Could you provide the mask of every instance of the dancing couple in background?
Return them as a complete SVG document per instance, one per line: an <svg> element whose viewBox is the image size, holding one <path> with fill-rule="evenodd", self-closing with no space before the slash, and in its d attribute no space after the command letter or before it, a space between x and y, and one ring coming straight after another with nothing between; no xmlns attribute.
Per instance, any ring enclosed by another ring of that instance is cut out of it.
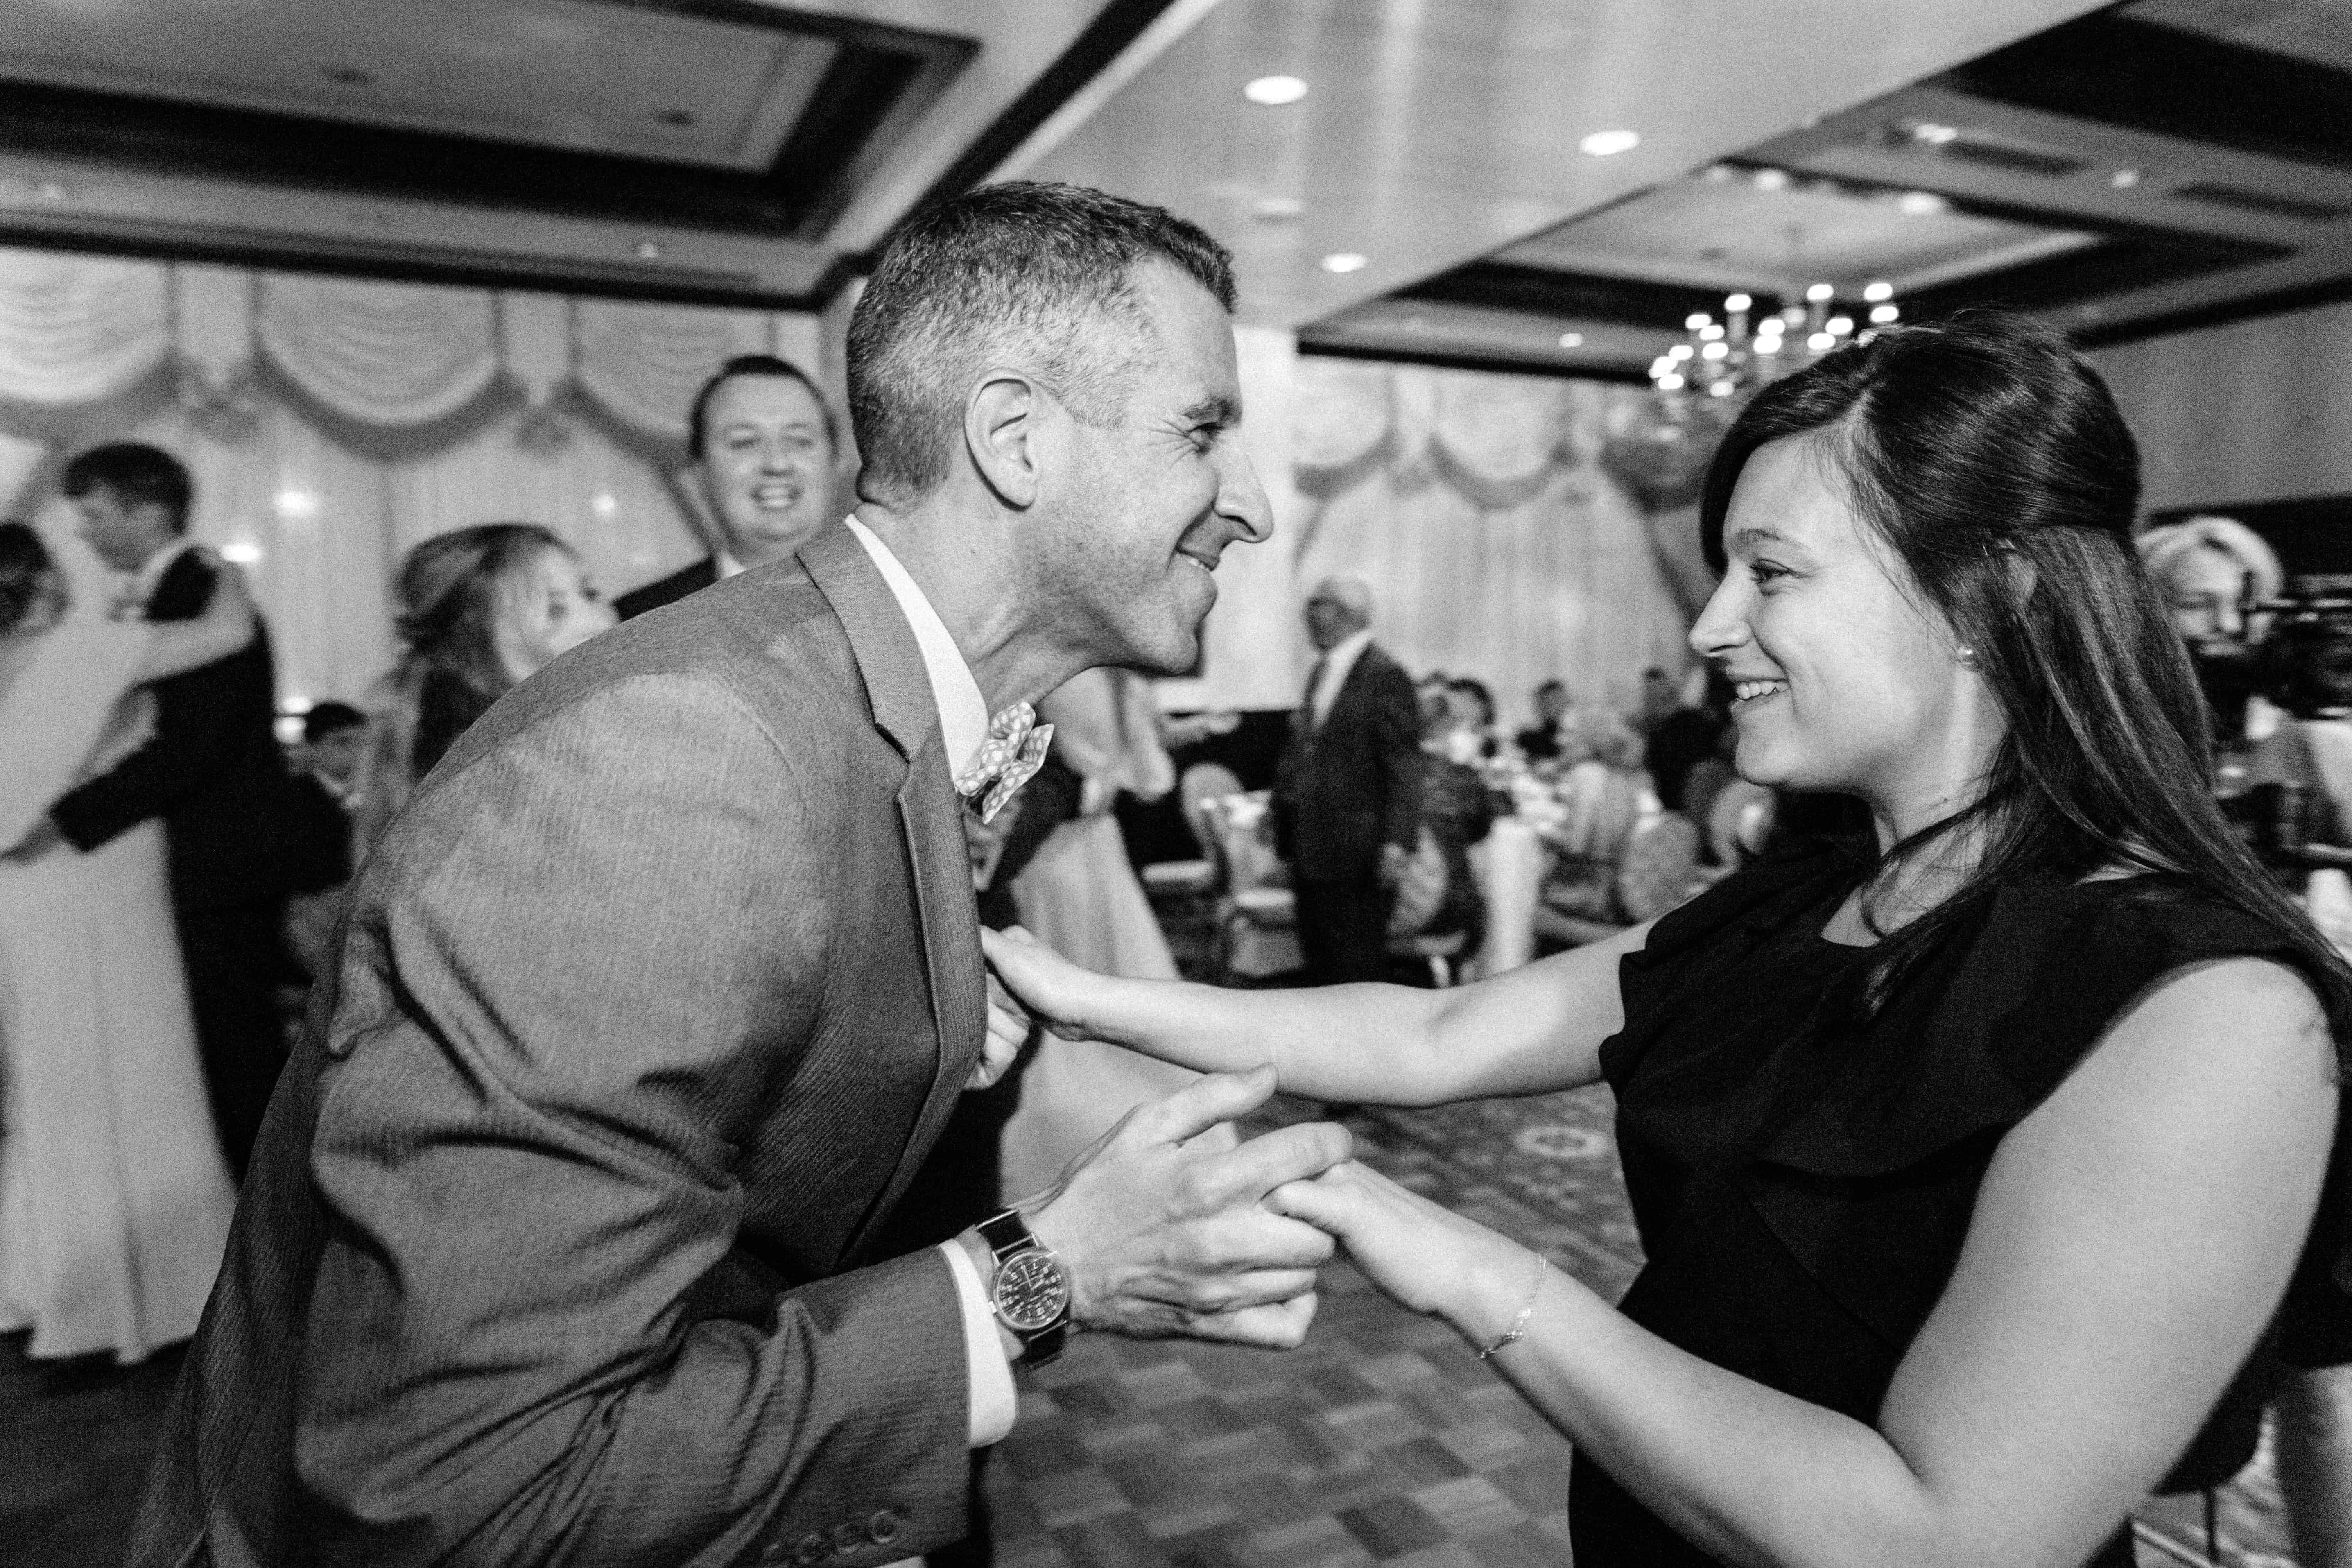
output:
<svg viewBox="0 0 2352 1568"><path fill-rule="evenodd" d="M235 1198L199 1066L199 1029L182 962L188 913L175 926L173 871L189 861L152 814L81 850L61 837L53 813L157 762L155 749L174 743L173 703L203 689L222 661L245 658L259 639L258 620L235 569L198 552L175 552L161 591L127 596L121 613L73 600L65 574L31 526L0 521L0 1334L24 1332L26 1354L41 1361L102 1353L131 1363L193 1334L221 1256Z"/></svg>

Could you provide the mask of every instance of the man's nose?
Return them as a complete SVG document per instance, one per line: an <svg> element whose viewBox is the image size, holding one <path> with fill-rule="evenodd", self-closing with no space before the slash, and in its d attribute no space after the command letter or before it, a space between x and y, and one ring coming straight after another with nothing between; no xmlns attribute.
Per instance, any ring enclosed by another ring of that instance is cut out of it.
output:
<svg viewBox="0 0 2352 1568"><path fill-rule="evenodd" d="M1272 536L1276 525L1271 504L1247 455L1236 447L1223 468L1216 510L1235 524L1243 539L1253 543L1264 542Z"/></svg>

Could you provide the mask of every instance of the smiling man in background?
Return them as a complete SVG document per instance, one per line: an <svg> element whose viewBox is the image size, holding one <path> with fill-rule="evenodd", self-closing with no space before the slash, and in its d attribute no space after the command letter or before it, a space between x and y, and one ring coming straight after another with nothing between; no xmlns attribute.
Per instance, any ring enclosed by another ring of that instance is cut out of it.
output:
<svg viewBox="0 0 2352 1568"><path fill-rule="evenodd" d="M709 518L716 527L715 553L615 599L614 610L624 621L666 605L750 567L788 558L820 530L839 520L835 502L837 443L834 416L811 378L795 364L772 355L752 354L730 359L698 389L689 415L688 448Z"/></svg>

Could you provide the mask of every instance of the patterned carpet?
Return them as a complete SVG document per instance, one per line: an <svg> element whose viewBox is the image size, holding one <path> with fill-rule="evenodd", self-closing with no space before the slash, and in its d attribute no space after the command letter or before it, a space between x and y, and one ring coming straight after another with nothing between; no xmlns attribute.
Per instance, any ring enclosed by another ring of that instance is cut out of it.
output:
<svg viewBox="0 0 2352 1568"><path fill-rule="evenodd" d="M1328 1271L1322 1310L1304 1348L1286 1355L1162 1342L1145 1344L1083 1335L1061 1362L1025 1383L1021 1422L989 1472L1000 1568L1297 1568L1379 1563L1417 1568L1570 1564L1565 1519L1570 1447L1445 1329L1393 1308L1344 1263ZM1608 1094L1598 1089L1525 1100L1481 1101L1423 1111L1365 1110L1349 1119L1365 1159L1408 1185L1541 1249L1558 1267L1613 1297L1639 1268L1639 1248L1617 1175ZM2236 1568L2291 1568L2265 1454L2221 1500L2221 1562ZM2153 1500L2138 1517L2142 1564L2207 1563L2200 1498ZM1277 1099L1262 1124L1308 1119L1316 1107Z"/></svg>

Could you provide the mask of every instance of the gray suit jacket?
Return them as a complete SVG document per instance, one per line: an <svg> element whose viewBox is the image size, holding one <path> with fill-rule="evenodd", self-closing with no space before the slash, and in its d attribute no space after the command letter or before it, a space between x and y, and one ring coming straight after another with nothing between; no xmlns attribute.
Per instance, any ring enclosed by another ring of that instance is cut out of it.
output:
<svg viewBox="0 0 2352 1568"><path fill-rule="evenodd" d="M702 1564L889 1562L963 1533L969 1372L952 1277L936 1251L875 1263L860 1255L944 1123L982 1042L985 988L965 850L932 697L911 631L852 532L828 529L793 566L761 569L600 637L508 696L459 741L360 872L339 958L272 1105L217 1285L182 1378L134 1541L133 1564Z"/></svg>

